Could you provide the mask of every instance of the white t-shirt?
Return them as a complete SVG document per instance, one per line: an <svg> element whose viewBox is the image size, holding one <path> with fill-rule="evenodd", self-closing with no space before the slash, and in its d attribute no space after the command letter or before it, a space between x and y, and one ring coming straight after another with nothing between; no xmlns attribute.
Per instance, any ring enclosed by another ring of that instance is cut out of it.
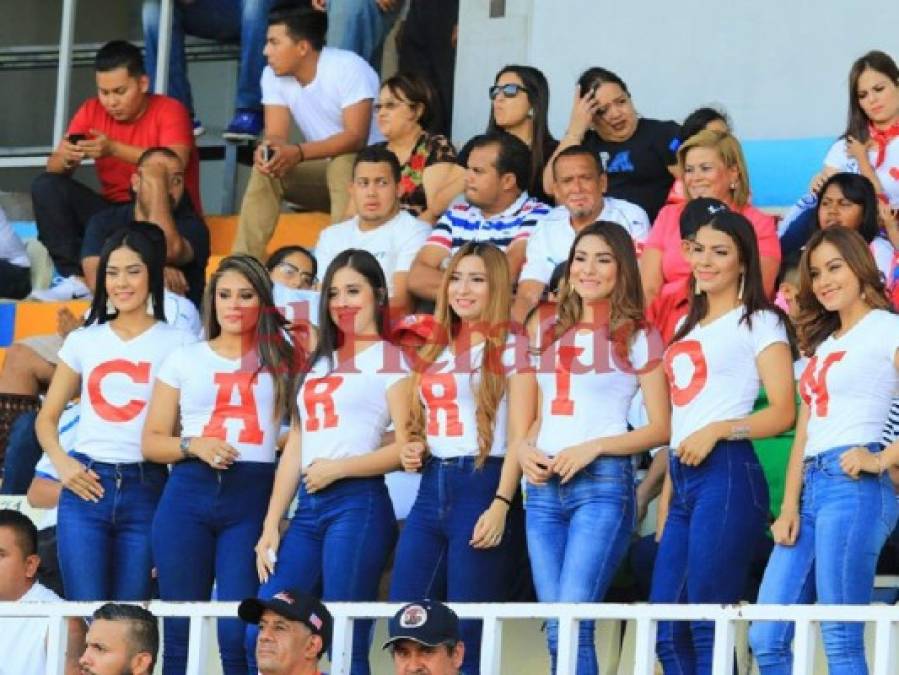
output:
<svg viewBox="0 0 899 675"><path fill-rule="evenodd" d="M389 295L393 294L394 273L408 272L416 255L431 233L431 227L413 216L406 211L400 210L397 215L377 228L366 231L360 230L358 217L327 227L321 232L315 248L316 259L323 276L333 259L344 250L352 248L366 250L374 256L380 264L387 280Z"/></svg>
<svg viewBox="0 0 899 675"><path fill-rule="evenodd" d="M672 406L672 429L671 446L676 448L686 437L712 422L743 418L750 413L760 390L761 381L757 368L756 359L766 347L777 342L788 343L786 328L775 313L765 310L753 314L751 330L741 319L746 308L739 306L705 326L696 325L682 340L671 344L665 352L664 363L669 382Z"/></svg>
<svg viewBox="0 0 899 675"><path fill-rule="evenodd" d="M100 462L117 463L142 462L141 435L155 376L165 358L181 346L195 342L196 336L159 321L138 336L126 341L122 340L106 322L77 329L68 335L58 355L61 361L81 376L81 415L76 434L76 451Z"/></svg>
<svg viewBox="0 0 899 675"><path fill-rule="evenodd" d="M569 332L540 354L531 357L542 396L540 429L537 439L537 447L549 456L555 456L567 447L592 439L626 433L628 426L628 410L639 386L638 372L647 367L652 353L659 360L663 351L660 337L653 342L643 330L636 334L629 350L628 363L622 360L606 336L598 332Z"/></svg>
<svg viewBox="0 0 899 675"><path fill-rule="evenodd" d="M355 53L347 50L325 47L320 53L315 76L312 82L305 86L299 83L293 75L277 77L269 65L264 68L261 78L262 105L283 106L288 107L305 140L316 141L325 139L343 131L343 109L366 99L376 100L379 92L379 79L377 74L367 62ZM376 124L373 110L367 145L384 140Z"/></svg>
<svg viewBox="0 0 899 675"><path fill-rule="evenodd" d="M894 139L887 145L883 163L875 172L890 202L890 206L894 209L899 208L899 140ZM839 171L859 174L860 172L857 160L847 155L845 139L838 139L831 147L825 157L824 164ZM872 167L877 157L877 148L875 146L869 149L868 154Z"/></svg>
<svg viewBox="0 0 899 675"><path fill-rule="evenodd" d="M273 298L275 306L279 309L288 323L294 323L298 321L307 321L317 327L320 296L319 292L307 289L294 289L279 283L273 283Z"/></svg>
<svg viewBox="0 0 899 675"><path fill-rule="evenodd" d="M19 238L13 230L2 208L0 208L0 260L5 260L18 267L30 268L30 262L24 244Z"/></svg>
<svg viewBox="0 0 899 675"><path fill-rule="evenodd" d="M899 343L899 316L876 309L871 311L844 335L838 338L831 335L821 343L809 361L800 379L799 392L810 411L807 432L806 456L813 456L836 446L861 444L879 441L888 416L893 397L899 392L899 378L894 363Z"/></svg>
<svg viewBox="0 0 899 675"><path fill-rule="evenodd" d="M275 413L275 391L272 377L267 371L257 372L256 363L245 363L240 359L229 359L219 355L205 341L182 347L170 355L159 370L158 380L180 391L181 435L191 437L213 437L226 441L240 453L239 461L274 462L280 419Z"/></svg>
<svg viewBox="0 0 899 675"><path fill-rule="evenodd" d="M390 344L382 341L366 348L354 358L352 363L335 363L333 370L325 358L318 359L304 381L297 398L301 435L302 466L306 467L317 458L338 459L366 454L380 447L381 438L390 420L389 409L386 396L389 388L408 375L403 354Z"/></svg>
<svg viewBox="0 0 899 675"><path fill-rule="evenodd" d="M477 456L479 451L476 415L476 400L480 377L480 367L485 343L479 343L464 353L454 354L448 347L421 376L419 393L424 409L427 444L432 455L439 458L447 458L465 456ZM507 397L503 396L496 411L493 441L489 456L502 457L506 452L507 418ZM510 337L502 356L502 362L508 379L514 372L516 367L515 341Z"/></svg>
<svg viewBox="0 0 899 675"><path fill-rule="evenodd" d="M199 313L194 303L185 297L164 289L164 313L168 324L183 330L195 336L200 337L203 329Z"/></svg>
<svg viewBox="0 0 899 675"><path fill-rule="evenodd" d="M569 212L563 205L555 208L546 216L540 220L528 239L525 263L520 276L520 280L534 280L548 285L553 271L559 264L567 261L576 233L571 225ZM647 214L642 208L625 200L605 196L603 209L597 220L611 221L619 224L629 232L634 240L638 255L649 234L650 224Z"/></svg>
<svg viewBox="0 0 899 675"><path fill-rule="evenodd" d="M30 618L8 617L0 619L0 675L44 675L46 670L48 618ZM22 603L43 602L60 602L61 598L55 592L37 582L17 601Z"/></svg>
<svg viewBox="0 0 899 675"><path fill-rule="evenodd" d="M869 245L869 247L878 269L884 276L888 290L893 284L893 276L892 274L895 249L887 239L878 234Z"/></svg>

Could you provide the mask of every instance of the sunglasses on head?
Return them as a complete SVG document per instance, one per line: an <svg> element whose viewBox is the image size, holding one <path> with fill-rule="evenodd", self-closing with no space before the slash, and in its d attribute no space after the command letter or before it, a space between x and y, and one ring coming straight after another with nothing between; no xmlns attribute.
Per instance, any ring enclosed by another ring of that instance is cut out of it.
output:
<svg viewBox="0 0 899 675"><path fill-rule="evenodd" d="M501 93L504 98L512 98L516 96L521 92L528 92L528 89L522 85L512 83L502 85L494 85L489 88L489 96L491 100L495 100Z"/></svg>

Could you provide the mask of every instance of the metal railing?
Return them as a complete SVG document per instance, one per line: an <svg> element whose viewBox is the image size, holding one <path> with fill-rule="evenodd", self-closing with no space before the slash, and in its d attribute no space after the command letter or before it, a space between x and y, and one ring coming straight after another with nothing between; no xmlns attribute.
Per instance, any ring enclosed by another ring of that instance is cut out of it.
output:
<svg viewBox="0 0 899 675"><path fill-rule="evenodd" d="M655 649L656 628L659 621L713 621L715 626L713 675L733 675L735 630L738 623L752 621L790 621L795 623L793 675L813 675L817 624L824 620L871 623L875 625L872 675L897 675L899 666L899 606L879 605L726 605L574 604L498 604L451 604L461 618L483 620L481 672L487 675L501 674L503 622L526 619L559 620L558 669L560 675L575 672L577 645L577 622L584 619L634 621L636 625L634 675L654 675L656 662ZM187 675L202 675L215 619L237 617L237 603L186 603L152 602L146 606L158 617L184 617L190 620L190 638ZM48 658L47 675L63 674L66 635L65 618L76 616L89 616L100 603L0 603L0 617L48 617ZM400 605L379 603L329 603L328 607L335 619L330 674L341 675L349 672L353 620L363 618L385 618L393 615Z"/></svg>

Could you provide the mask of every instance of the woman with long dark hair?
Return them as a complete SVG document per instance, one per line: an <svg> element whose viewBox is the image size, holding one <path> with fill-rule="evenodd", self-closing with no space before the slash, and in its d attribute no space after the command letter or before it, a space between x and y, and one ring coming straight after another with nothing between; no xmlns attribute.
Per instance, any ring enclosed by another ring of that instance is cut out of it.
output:
<svg viewBox="0 0 899 675"><path fill-rule="evenodd" d="M389 316L386 278L376 258L365 250L349 249L339 254L328 267L322 282L318 345L298 379L289 438L279 465L261 536L256 546L256 565L262 584L258 595L266 600L288 587L313 593L326 601L376 601L379 581L397 536L396 520L384 480L384 473L400 468L398 447L405 439L408 398L407 377L402 354L386 340ZM367 675L371 621L356 621L354 627L352 675ZM295 495L298 507L282 540L278 527ZM396 431L395 441L381 447L382 436L391 419ZM256 628L248 630L248 654L255 643Z"/></svg>
<svg viewBox="0 0 899 675"><path fill-rule="evenodd" d="M758 248L752 225L741 215L724 210L698 229L689 253L691 269L689 311L664 355L672 405L671 435L667 491L672 495L653 572L651 602L732 603L740 600L745 589L754 548L764 534L769 502L766 481L750 440L773 436L790 428L795 416L791 352L785 316L769 302L763 287ZM690 634L668 621L658 624L657 653L667 673L711 674L714 623L706 621L690 622ZM762 384L771 405L753 414L752 410Z"/></svg>
<svg viewBox="0 0 899 675"><path fill-rule="evenodd" d="M96 291L84 327L70 333L59 353L60 360L35 425L39 440L58 473L64 488L60 494L57 531L60 567L66 598L75 601L102 600L150 600L152 592L150 526L167 477L165 467L145 461L141 454L141 432L147 412L153 377L170 352L197 339L165 323L163 285L165 242L161 229L149 223L135 223L114 233L104 244L99 261ZM66 454L59 441L58 421L67 403L80 392L81 408L74 453Z"/></svg>
<svg viewBox="0 0 899 675"><path fill-rule="evenodd" d="M536 412L531 433L536 437L518 452L527 483L527 546L539 601L544 602L601 602L629 545L635 519L634 475L630 455L664 444L668 440L670 416L666 383L661 361L662 347L660 336L650 334L644 327L643 296L633 241L623 226L600 220L578 232L569 255L554 320L546 327L533 320L528 328L536 373L527 375L526 407ZM556 671L558 623L548 622L548 639L553 672L598 673L592 621L581 621L576 671L566 664ZM650 423L628 432L627 411L638 388L642 389Z"/></svg>
<svg viewBox="0 0 899 675"><path fill-rule="evenodd" d="M517 496L521 472L515 452L535 414L524 404L507 403L524 383L508 331L511 298L506 257L498 247L485 243L468 243L451 258L438 292L433 334L419 351L410 380L408 439L400 451L403 469L422 472L421 486L398 543L390 593L391 600L408 601L425 597L458 602L488 602L508 600L516 513L509 515ZM464 673L479 673L480 622L463 620L461 629L465 646Z"/></svg>
<svg viewBox="0 0 899 675"><path fill-rule="evenodd" d="M549 86L545 76L539 69L529 66L512 64L504 67L496 75L494 85L490 87L491 111L486 132L505 131L522 140L531 149L531 166L528 193L545 203L551 203L555 201L543 190L543 173L549 159L555 152L558 142L552 135L548 127Z"/></svg>
<svg viewBox="0 0 899 675"><path fill-rule="evenodd" d="M767 567L757 602L775 604L805 604L816 600L825 604L870 604L878 554L897 521L897 502L887 470L899 461L899 442L884 449L879 438L899 381L899 318L891 312L882 279L860 234L848 228L835 227L817 231L811 238L800 262L798 334L801 348L810 359L798 383L802 402L788 469L782 509L771 529L776 545ZM822 622L821 629L831 675L867 674L863 623ZM792 622L755 622L749 636L762 675L792 673Z"/></svg>
<svg viewBox="0 0 899 675"><path fill-rule="evenodd" d="M217 599L233 601L256 595L258 584L253 548L259 537L272 487L279 425L291 394L290 382L299 358L285 336L285 322L273 303L270 278L264 266L251 256L235 255L223 259L207 286L203 311L205 340L176 350L166 360L157 377L143 436L143 454L149 460L173 465L152 526L153 554L158 571L160 598L171 601L209 601L215 584ZM245 625L237 619L219 620L218 637L224 674L246 675L248 666L244 647ZM188 648L188 619L166 619L163 671L168 675L184 673Z"/></svg>
<svg viewBox="0 0 899 675"><path fill-rule="evenodd" d="M812 191L817 192L824 180L834 173L842 171L861 174L870 180L880 201L894 209L899 209L899 184L889 173L899 162L899 101L899 68L891 57L882 51L872 50L855 61L851 66L848 79L848 109L846 130L831 147L824 159L824 169L812 180Z"/></svg>

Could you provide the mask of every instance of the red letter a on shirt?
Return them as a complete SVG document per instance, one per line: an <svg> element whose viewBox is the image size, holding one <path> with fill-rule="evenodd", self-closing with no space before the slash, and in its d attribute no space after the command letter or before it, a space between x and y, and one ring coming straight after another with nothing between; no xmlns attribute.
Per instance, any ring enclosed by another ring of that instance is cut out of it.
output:
<svg viewBox="0 0 899 675"><path fill-rule="evenodd" d="M257 406L253 391L255 374L243 372L216 373L213 379L218 389L214 410L210 420L203 430L203 436L212 437L226 440L225 420L236 418L243 420L243 427L238 437L238 442L258 445L262 443L264 435L259 423ZM236 387L239 399L239 404L231 404L233 392Z"/></svg>

